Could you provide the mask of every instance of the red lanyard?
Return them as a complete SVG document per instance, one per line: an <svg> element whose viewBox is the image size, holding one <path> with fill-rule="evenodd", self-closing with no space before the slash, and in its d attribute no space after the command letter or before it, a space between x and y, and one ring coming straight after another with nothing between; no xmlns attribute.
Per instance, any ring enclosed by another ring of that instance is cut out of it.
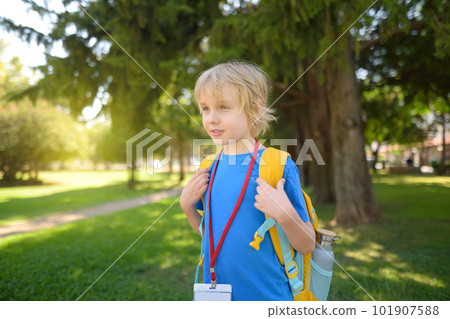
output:
<svg viewBox="0 0 450 319"><path fill-rule="evenodd" d="M229 219L223 231L216 249L214 249L214 243L212 226L210 202L211 192L213 182L216 170L220 157L222 153L223 149L220 152L216 161L210 181L209 189L208 194L208 202L209 224L210 255L210 264L211 284L212 288L216 288L216 278L214 268L217 257L225 238L228 231L235 217L240 206L246 190L254 164L259 146L259 142L257 139L256 142L252 157L243 187L240 194L239 198Z"/></svg>

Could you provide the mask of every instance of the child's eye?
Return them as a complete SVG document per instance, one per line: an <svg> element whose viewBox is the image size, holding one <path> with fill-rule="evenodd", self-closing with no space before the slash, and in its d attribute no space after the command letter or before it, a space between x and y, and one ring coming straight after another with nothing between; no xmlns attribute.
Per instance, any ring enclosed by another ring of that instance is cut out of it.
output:
<svg viewBox="0 0 450 319"><path fill-rule="evenodd" d="M207 107L203 107L205 108L202 108L203 113L204 112L209 110L209 108ZM229 108L225 106L221 106L222 109L229 109Z"/></svg>

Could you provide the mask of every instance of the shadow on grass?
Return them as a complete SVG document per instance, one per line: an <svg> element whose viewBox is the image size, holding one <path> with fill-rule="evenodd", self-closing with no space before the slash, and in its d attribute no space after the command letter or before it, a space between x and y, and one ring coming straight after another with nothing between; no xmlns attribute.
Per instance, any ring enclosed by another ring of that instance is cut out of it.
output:
<svg viewBox="0 0 450 319"><path fill-rule="evenodd" d="M450 261L449 255L441 253L448 250L445 238L449 230L448 224L430 225L424 225L423 221L417 221L391 222L388 217L387 221L365 226L358 226L351 228L337 228L336 232L341 235L342 241L337 243L334 250L337 262L376 300L446 300L450 297L448 283L450 279L447 269ZM329 300L372 300L339 266L335 265L334 274Z"/></svg>
<svg viewBox="0 0 450 319"><path fill-rule="evenodd" d="M337 261L344 270L335 263L331 289L328 300L372 300L368 293L376 300L450 300L448 265L450 261L448 245L448 235L450 231L450 225L448 188L450 184L450 178L446 177L399 175L382 175L374 177L374 188L385 220L374 224L343 227L331 227L329 222L334 217L335 204L326 204L316 205L320 228L332 229L343 238L335 244L334 251ZM349 275L353 277L367 292L360 288Z"/></svg>

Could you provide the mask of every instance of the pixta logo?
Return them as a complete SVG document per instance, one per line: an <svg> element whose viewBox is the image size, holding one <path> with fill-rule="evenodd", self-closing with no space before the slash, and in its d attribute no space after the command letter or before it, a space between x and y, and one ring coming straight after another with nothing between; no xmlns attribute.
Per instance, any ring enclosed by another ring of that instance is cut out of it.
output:
<svg viewBox="0 0 450 319"><path fill-rule="evenodd" d="M163 145L173 138L169 136L164 136L158 140L156 139L162 134L158 132L152 133L149 137L144 137L152 131L146 128L126 141L126 165L131 169L134 158L136 161L136 169L141 172L145 172L146 174L153 175L155 167L157 171L169 163L171 152L171 148L169 145L165 150L165 158L162 160L154 160L154 152ZM146 151L145 161L144 159L144 148Z"/></svg>
<svg viewBox="0 0 450 319"><path fill-rule="evenodd" d="M236 139L231 139L225 140L219 139L215 139L215 142L210 139L193 139L193 160L194 166L199 167L201 161L205 156L201 156L202 145L210 148L215 145L215 153L218 153L222 149L225 144L229 144L229 150L232 154L236 154ZM303 144L300 144L301 148L297 158L292 158L296 165L303 165L304 162L313 162L315 158L316 164L321 166L326 165L320 152L313 139L306 139ZM288 152L288 146L295 146L299 145L297 139L271 139L268 141L265 139L259 139L258 141L267 147L275 147L284 152ZM238 165L246 166L251 162L252 154L254 147L249 140L241 140L245 150L244 152L249 154L242 162L237 163L237 158L233 156L228 157L228 162L227 164L231 166ZM258 165L263 166L268 164L262 159L262 157ZM219 142L218 145L214 143ZM314 159L310 156L313 155ZM280 156L282 155L280 151Z"/></svg>

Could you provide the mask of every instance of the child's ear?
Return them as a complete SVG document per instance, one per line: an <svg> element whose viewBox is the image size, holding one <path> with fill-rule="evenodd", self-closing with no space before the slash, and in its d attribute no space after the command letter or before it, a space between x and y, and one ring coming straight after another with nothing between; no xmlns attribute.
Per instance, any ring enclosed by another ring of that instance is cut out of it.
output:
<svg viewBox="0 0 450 319"><path fill-rule="evenodd" d="M261 108L262 108L264 104L262 100L263 99L258 98L257 101L257 105Z"/></svg>

